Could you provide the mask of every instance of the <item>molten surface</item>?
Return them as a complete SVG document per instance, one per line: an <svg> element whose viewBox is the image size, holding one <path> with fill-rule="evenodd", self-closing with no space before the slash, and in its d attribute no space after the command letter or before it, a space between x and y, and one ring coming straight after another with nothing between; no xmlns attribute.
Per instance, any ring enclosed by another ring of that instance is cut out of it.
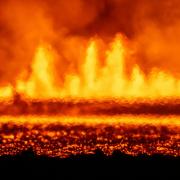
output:
<svg viewBox="0 0 180 180"><path fill-rule="evenodd" d="M123 116L117 116L113 117L109 116L64 117L60 117L56 116L52 117L46 116L24 116L15 117L7 116L1 117L1 123L0 128L1 132L0 137L1 144L0 145L0 155L11 154L9 155L14 155L24 150L31 148L39 155L44 155L56 157L68 157L68 155L86 153L86 154L93 153L98 148L102 150L105 154L110 155L115 150L119 150L127 154L136 155L145 153L149 155L157 153L165 155L180 156L180 120L178 116L150 116L152 115L140 116L125 115Z"/></svg>
<svg viewBox="0 0 180 180"><path fill-rule="evenodd" d="M93 153L95 149L100 148L105 154L110 155L113 151L118 150L127 154L136 155L143 153L151 155L157 153L167 155L180 156L180 120L179 111L180 103L178 100L149 102L139 100L133 103L129 103L126 101L73 101L24 101L17 98L12 102L7 103L1 102L0 115L0 139L1 143L0 148L1 150L0 155L5 155L7 154L14 155L30 148L32 148L36 154L43 155L63 157L67 157L72 154L89 153Z"/></svg>

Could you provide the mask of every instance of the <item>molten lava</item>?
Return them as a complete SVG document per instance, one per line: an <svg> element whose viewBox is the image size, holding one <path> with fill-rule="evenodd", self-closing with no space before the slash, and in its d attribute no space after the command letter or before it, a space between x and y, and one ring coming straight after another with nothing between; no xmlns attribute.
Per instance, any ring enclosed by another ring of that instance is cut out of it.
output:
<svg viewBox="0 0 180 180"><path fill-rule="evenodd" d="M48 48L44 46L40 46L39 48L38 46L36 53L35 52L35 57L32 66L32 73L29 78L28 81L22 81L21 79L17 81L16 92L17 92L28 97L35 98L40 97L44 98L42 97L50 98L58 96L56 95L57 91L56 92L55 87L53 84L53 78L51 75L52 72L51 67L53 63L53 57L51 52L49 52Z"/></svg>
<svg viewBox="0 0 180 180"><path fill-rule="evenodd" d="M19 0L0 0L0 143L0 155L9 154L13 155L31 147L38 154L43 154L53 156L67 156L71 154L86 153L92 153L97 147L107 154L111 154L116 149L127 154L136 155L140 153L152 154L157 153L180 156L180 110L180 55L179 51L180 33L180 0L155 1L143 0L138 1L126 0L71 0L71 4L66 0L58 0L54 1L46 0L31 0L27 1Z"/></svg>
<svg viewBox="0 0 180 180"><path fill-rule="evenodd" d="M104 49L104 52L100 51L98 46L97 39L90 40L89 44L86 50L86 56L80 60L81 64L78 64L80 72L75 74L67 73L64 78L64 82L62 86L58 86L57 79L53 76L57 70L55 67L55 60L56 54L52 47L42 43L36 50L34 58L31 67L31 71L28 78L25 79L22 74L17 79L16 86L10 85L5 87L1 87L0 92L1 92L0 97L5 98L12 97L14 91L20 94L25 98L38 99L54 99L52 98L61 99L71 98L90 99L123 98L131 100L135 98L139 98L156 99L168 97L178 98L180 95L180 80L167 73L160 69L152 69L149 74L145 74L137 64L134 64L129 77L126 72L126 61L130 59L129 57L133 58L135 50L128 47L127 39L121 35L117 35L111 44L110 44L108 49ZM101 59L102 53L105 57L105 59Z"/></svg>

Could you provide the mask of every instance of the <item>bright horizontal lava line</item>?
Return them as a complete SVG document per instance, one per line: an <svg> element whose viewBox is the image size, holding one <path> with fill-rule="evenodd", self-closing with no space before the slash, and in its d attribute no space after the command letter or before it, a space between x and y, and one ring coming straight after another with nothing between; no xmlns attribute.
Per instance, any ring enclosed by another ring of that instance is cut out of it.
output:
<svg viewBox="0 0 180 180"><path fill-rule="evenodd" d="M1 116L0 119L0 124L8 123L19 124L40 124L44 125L49 124L62 124L67 125L65 124L71 125L75 124L75 125L79 124L86 125L96 125L100 124L111 125L121 124L128 125L148 125L163 126L180 127L180 116L170 116L140 115L136 116L128 115L122 115L120 116L112 116L114 117L108 116L80 116L76 117L66 116L19 116L15 117L11 116Z"/></svg>

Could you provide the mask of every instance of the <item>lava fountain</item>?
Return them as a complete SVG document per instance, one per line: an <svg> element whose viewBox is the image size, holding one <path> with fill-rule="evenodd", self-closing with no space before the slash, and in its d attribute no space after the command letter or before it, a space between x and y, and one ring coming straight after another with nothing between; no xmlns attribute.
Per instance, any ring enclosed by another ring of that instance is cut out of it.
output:
<svg viewBox="0 0 180 180"><path fill-rule="evenodd" d="M114 150L118 150L127 154L136 155L143 153L151 155L157 153L168 155L179 156L180 126L180 79L176 74L161 67L150 67L146 73L138 62L138 58L143 58L138 55L138 45L131 40L123 33L118 33L112 38L105 38L97 35L76 40L69 39L65 48L61 48L44 38L40 38L34 49L34 54L29 64L21 70L19 69L14 81L9 81L0 86L0 139L1 143L0 148L0 155L14 155L31 147L37 155L43 155L61 157L67 157L71 154L87 153L93 153L95 149L100 148L105 154L110 155ZM68 59L66 63L63 62Z"/></svg>

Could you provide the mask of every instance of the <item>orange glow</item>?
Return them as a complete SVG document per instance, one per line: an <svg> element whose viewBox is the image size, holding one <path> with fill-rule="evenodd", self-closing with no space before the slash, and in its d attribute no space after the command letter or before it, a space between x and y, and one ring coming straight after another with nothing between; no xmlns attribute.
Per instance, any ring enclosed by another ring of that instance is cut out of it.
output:
<svg viewBox="0 0 180 180"><path fill-rule="evenodd" d="M53 76L57 70L55 67L55 59L57 59L55 51L49 46L45 44L41 44L36 50L34 58L31 67L32 71L28 79L24 80L22 77L17 79L16 85L14 90L26 98L37 99L49 99L56 98L63 99L72 98L89 99L122 98L129 99L138 98L157 99L167 97L179 98L180 94L180 80L165 72L157 68L152 69L149 74L145 75L138 64L134 64L129 77L126 73L126 65L127 57L133 57L133 50L127 46L127 40L121 35L117 35L112 43L110 44L108 49L104 49L104 52L100 51L96 38L90 41L86 51L86 56L80 60L81 64L77 64L80 68L80 73L66 73L64 82L62 87L58 86L58 80ZM0 98L12 96L13 89L9 86L1 88L1 92ZM101 55L105 55L104 66L102 63Z"/></svg>
<svg viewBox="0 0 180 180"><path fill-rule="evenodd" d="M10 99L12 97L13 93L13 89L11 85L7 85L9 86L1 87L0 90L0 99Z"/></svg>
<svg viewBox="0 0 180 180"><path fill-rule="evenodd" d="M155 153L159 153L164 155L179 156L178 142L180 137L179 132L179 116L164 116L160 117L156 116L134 116L128 115L126 116L112 117L108 116L80 117L60 117L54 116L50 117L42 116L44 117L34 116L20 116L16 117L8 116L2 116L0 127L2 132L1 135L2 142L0 145L0 155L15 155L20 152L25 150L28 147L32 147L34 152L39 155L44 155L52 157L69 157L70 154L79 154L81 153L92 154L95 149L100 149L107 155L111 155L114 150L118 150L127 154L135 156L141 153L151 155Z"/></svg>
<svg viewBox="0 0 180 180"><path fill-rule="evenodd" d="M117 125L135 126L142 125L152 125L157 127L164 126L165 126L178 129L180 126L180 117L175 115L168 116L148 115L140 115L138 116L132 115L110 116L76 116L78 117L70 116L45 116L47 115L41 116L31 116L33 115L27 116L22 116L24 115L15 117L11 116L1 116L1 124L12 124L15 122L16 125L23 125L25 124L30 126L38 124L41 124L41 126L47 126L50 124L54 124L69 125L67 126L74 125L92 126L104 125L106 126L111 125L115 127Z"/></svg>
<svg viewBox="0 0 180 180"><path fill-rule="evenodd" d="M0 138L3 142L0 146L0 155L8 153L16 154L18 150L22 150L32 146L38 154L53 155L53 151L58 157L71 151L78 152L91 151L96 148L108 149L109 155L114 150L118 149L125 153L134 155L140 152L150 154L161 152L167 154L179 156L178 144L180 137L179 133L180 129L180 55L179 51L180 43L180 25L179 21L180 15L179 11L180 5L170 1L157 3L146 0L142 2L106 0L100 1L94 0L90 3L86 0L71 0L71 4L64 0L58 0L53 2L45 0L16 1L10 0L0 2L0 127ZM148 133L143 134L147 125ZM45 145L42 151L41 143ZM64 139L68 140L63 146ZM77 132L76 136L71 132ZM126 144L130 145L126 150ZM74 139L71 144L71 137Z"/></svg>
<svg viewBox="0 0 180 180"><path fill-rule="evenodd" d="M19 80L18 79L16 88L17 92L30 98L36 97L34 98L36 98L39 96L43 98L46 97L50 98L56 96L56 93L55 88L53 84L53 78L51 75L51 68L53 61L52 62L53 58L52 53L49 52L49 49L43 46L41 46L37 48L32 66L32 73L28 81L25 81Z"/></svg>

